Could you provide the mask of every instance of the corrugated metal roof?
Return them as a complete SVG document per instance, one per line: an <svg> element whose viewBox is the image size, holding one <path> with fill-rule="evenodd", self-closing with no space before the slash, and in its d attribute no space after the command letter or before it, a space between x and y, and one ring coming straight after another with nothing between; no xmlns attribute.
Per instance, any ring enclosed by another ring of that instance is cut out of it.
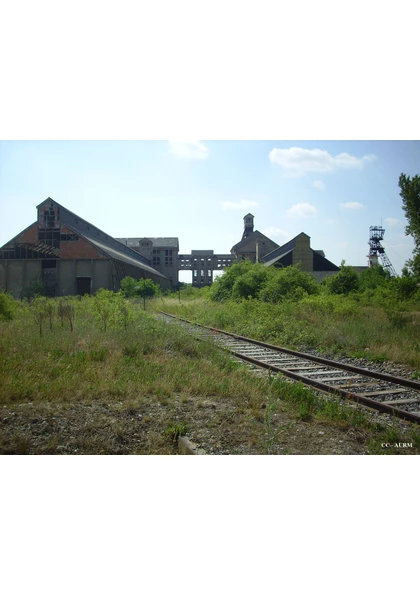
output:
<svg viewBox="0 0 420 594"><path fill-rule="evenodd" d="M153 248L164 248L179 249L179 241L177 237L156 237L158 238L150 237L144 237L140 238L116 238L116 240L120 242L129 247L139 247L139 243L143 240L150 240L153 244Z"/></svg>
<svg viewBox="0 0 420 594"><path fill-rule="evenodd" d="M144 264L133 258L108 246L97 240L89 237L85 237L83 238L92 243L107 255L113 259L115 259L124 262L142 269L148 272L166 279L168 278L153 268ZM80 236L82 234L79 232Z"/></svg>

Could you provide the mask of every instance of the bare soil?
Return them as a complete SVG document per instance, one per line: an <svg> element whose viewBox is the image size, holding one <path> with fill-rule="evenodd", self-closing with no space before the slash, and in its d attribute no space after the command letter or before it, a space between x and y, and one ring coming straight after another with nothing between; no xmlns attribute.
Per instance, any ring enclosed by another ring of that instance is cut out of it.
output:
<svg viewBox="0 0 420 594"><path fill-rule="evenodd" d="M169 455L178 453L172 429L185 424L186 437L208 454L219 455L262 455L266 454L319 455L360 455L369 454L369 441L372 436L364 429L344 427L312 418L305 421L299 420L285 402L277 401L275 410L269 410L264 404L259 411L238 408L236 403L228 398L214 400L195 398L190 395L174 394L171 398L164 399L151 396L142 397L138 404L127 407L123 402L105 403L97 401L72 403L26 403L0 407L0 454L65 454L69 455L88 454L158 454ZM408 450L397 453L416 453ZM400 423L400 427L408 427L408 424Z"/></svg>

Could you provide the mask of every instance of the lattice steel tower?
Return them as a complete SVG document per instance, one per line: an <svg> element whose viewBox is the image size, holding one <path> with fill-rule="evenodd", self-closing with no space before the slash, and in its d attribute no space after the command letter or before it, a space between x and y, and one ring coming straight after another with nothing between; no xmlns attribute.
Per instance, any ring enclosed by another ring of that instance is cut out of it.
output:
<svg viewBox="0 0 420 594"><path fill-rule="evenodd" d="M370 236L369 243L370 249L368 257L369 267L371 267L379 264L379 257L380 257L383 269L390 272L391 276L397 276L396 272L389 259L385 252L384 248L380 243L383 239L385 231L382 227L374 227L372 226L369 228L370 232Z"/></svg>

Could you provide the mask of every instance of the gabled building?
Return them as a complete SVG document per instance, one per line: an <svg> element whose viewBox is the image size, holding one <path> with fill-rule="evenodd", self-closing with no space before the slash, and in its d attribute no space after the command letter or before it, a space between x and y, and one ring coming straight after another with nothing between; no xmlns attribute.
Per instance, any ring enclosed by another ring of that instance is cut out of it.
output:
<svg viewBox="0 0 420 594"><path fill-rule="evenodd" d="M102 288L117 291L123 277L130 276L137 279L150 278L164 289L171 288L171 280L152 266L149 258L123 244L50 198L37 206L38 215L36 221L7 243L0 250L0 288L9 291L17 298L34 281L40 281L46 285L48 296L55 296L93 293Z"/></svg>
<svg viewBox="0 0 420 594"><path fill-rule="evenodd" d="M310 246L310 237L303 232L282 246L265 255L258 260L266 266L285 267L295 265L299 265L302 271L311 273L318 281L327 276L339 272L340 268L328 260L322 250L313 250Z"/></svg>
<svg viewBox="0 0 420 594"><path fill-rule="evenodd" d="M179 242L178 237L154 237L148 238L119 238L116 240L129 247L150 260L152 267L171 280L173 288L178 287L178 264Z"/></svg>
<svg viewBox="0 0 420 594"><path fill-rule="evenodd" d="M249 213L244 218L244 229L241 241L233 246L231 249L231 253L235 256L237 262L248 259L255 263L255 262L259 261L267 254L279 247L279 245L258 231L254 231L254 216Z"/></svg>

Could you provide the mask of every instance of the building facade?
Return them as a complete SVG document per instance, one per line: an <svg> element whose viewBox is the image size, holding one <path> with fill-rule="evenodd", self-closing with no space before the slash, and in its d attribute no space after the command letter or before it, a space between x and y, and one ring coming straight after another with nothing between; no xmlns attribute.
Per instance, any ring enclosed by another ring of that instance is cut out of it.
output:
<svg viewBox="0 0 420 594"><path fill-rule="evenodd" d="M160 285L163 290L176 290L179 286L178 278L180 270L190 270L192 286L201 287L212 285L214 271L219 271L245 259L271 266L281 267L299 265L302 271L311 273L318 280L341 269L328 260L322 250L313 250L310 246L310 237L303 232L282 247L254 228L254 216L249 213L244 217L244 227L241 241L233 246L230 254L214 254L213 250L193 250L188 254L179 254L179 241L177 237L160 237L114 238L49 198L37 206L37 220L0 249L0 288L19 298L34 280L43 283L48 296L55 296L93 293L102 288L117 291L124 276L130 276L136 279L149 278Z"/></svg>
<svg viewBox="0 0 420 594"><path fill-rule="evenodd" d="M155 237L145 238L119 238L116 240L134 250L141 255L146 258L152 267L166 277L170 279L174 290L178 285L178 265L179 241L177 237Z"/></svg>
<svg viewBox="0 0 420 594"><path fill-rule="evenodd" d="M322 250L313 250L310 246L310 237L303 232L285 244L262 257L259 261L267 266L283 267L292 266L299 266L301 271L311 273L318 282L325 277L339 272L340 268L328 260Z"/></svg>
<svg viewBox="0 0 420 594"><path fill-rule="evenodd" d="M137 279L150 278L164 289L171 289L171 280L150 265L150 261L144 256L121 243L50 198L37 206L37 220L0 249L0 289L8 291L18 298L22 295L23 291L35 281L43 283L48 296L57 296L93 293L102 288L117 291L123 277L130 276Z"/></svg>

